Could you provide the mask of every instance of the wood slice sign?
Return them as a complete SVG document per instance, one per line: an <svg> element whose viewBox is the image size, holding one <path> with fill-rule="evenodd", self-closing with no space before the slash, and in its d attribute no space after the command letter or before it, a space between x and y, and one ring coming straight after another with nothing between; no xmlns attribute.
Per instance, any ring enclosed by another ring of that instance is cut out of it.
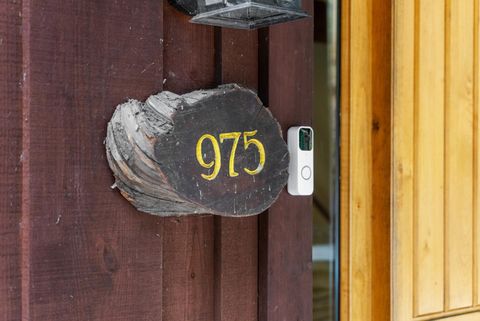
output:
<svg viewBox="0 0 480 321"><path fill-rule="evenodd" d="M107 158L115 178L115 184L124 196L140 211L156 215L165 216L207 213L225 216L245 216L259 214L271 206L287 182L289 158L288 149L283 139L280 126L254 92L236 85L224 85L212 90L196 91L181 96L165 91L149 97L145 103L131 100L117 107L108 125L106 144Z"/></svg>

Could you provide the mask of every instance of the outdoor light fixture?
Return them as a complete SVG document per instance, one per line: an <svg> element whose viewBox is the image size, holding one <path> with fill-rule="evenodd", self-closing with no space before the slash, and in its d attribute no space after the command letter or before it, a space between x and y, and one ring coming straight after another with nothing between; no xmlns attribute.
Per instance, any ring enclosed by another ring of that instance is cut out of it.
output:
<svg viewBox="0 0 480 321"><path fill-rule="evenodd" d="M245 29L254 29L267 26L274 24L298 19L308 17L308 14L301 9L301 0L169 0L175 7L192 16L191 22L195 23L234 28Z"/></svg>

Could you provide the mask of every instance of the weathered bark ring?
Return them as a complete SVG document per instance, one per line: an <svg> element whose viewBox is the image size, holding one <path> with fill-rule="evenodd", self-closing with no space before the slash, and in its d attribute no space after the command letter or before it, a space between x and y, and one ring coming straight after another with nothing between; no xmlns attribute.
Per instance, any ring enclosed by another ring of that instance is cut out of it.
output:
<svg viewBox="0 0 480 321"><path fill-rule="evenodd" d="M286 183L289 159L288 150L282 136L279 124L262 104L254 92L236 85L224 85L212 90L198 91L180 96L166 91L150 97L144 103L132 100L118 106L108 125L106 142L107 158L115 178L115 183L124 197L140 211L162 216L208 213L226 216L245 216L259 214L271 206Z"/></svg>

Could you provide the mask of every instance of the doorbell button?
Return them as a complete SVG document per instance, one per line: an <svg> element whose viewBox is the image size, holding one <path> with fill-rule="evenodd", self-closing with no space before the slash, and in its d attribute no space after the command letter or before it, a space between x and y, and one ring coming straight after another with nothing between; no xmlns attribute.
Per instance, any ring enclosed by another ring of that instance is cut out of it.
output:
<svg viewBox="0 0 480 321"><path fill-rule="evenodd" d="M313 192L314 163L313 158L313 147L314 133L312 128L307 126L298 126L289 128L287 136L287 142L290 158L288 183L287 188L290 195L311 195Z"/></svg>
<svg viewBox="0 0 480 321"><path fill-rule="evenodd" d="M311 177L311 168L308 166L304 166L302 169L301 174L303 179L305 180L309 180Z"/></svg>

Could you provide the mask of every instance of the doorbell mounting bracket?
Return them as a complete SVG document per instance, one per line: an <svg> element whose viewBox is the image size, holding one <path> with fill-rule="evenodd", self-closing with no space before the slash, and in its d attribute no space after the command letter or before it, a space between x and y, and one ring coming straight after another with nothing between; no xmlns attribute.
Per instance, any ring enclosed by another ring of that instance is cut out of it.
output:
<svg viewBox="0 0 480 321"><path fill-rule="evenodd" d="M287 189L289 194L294 195L313 195L314 179L313 145L314 139L314 132L312 128L307 126L297 126L289 128L287 136L287 143L290 156L289 175Z"/></svg>

